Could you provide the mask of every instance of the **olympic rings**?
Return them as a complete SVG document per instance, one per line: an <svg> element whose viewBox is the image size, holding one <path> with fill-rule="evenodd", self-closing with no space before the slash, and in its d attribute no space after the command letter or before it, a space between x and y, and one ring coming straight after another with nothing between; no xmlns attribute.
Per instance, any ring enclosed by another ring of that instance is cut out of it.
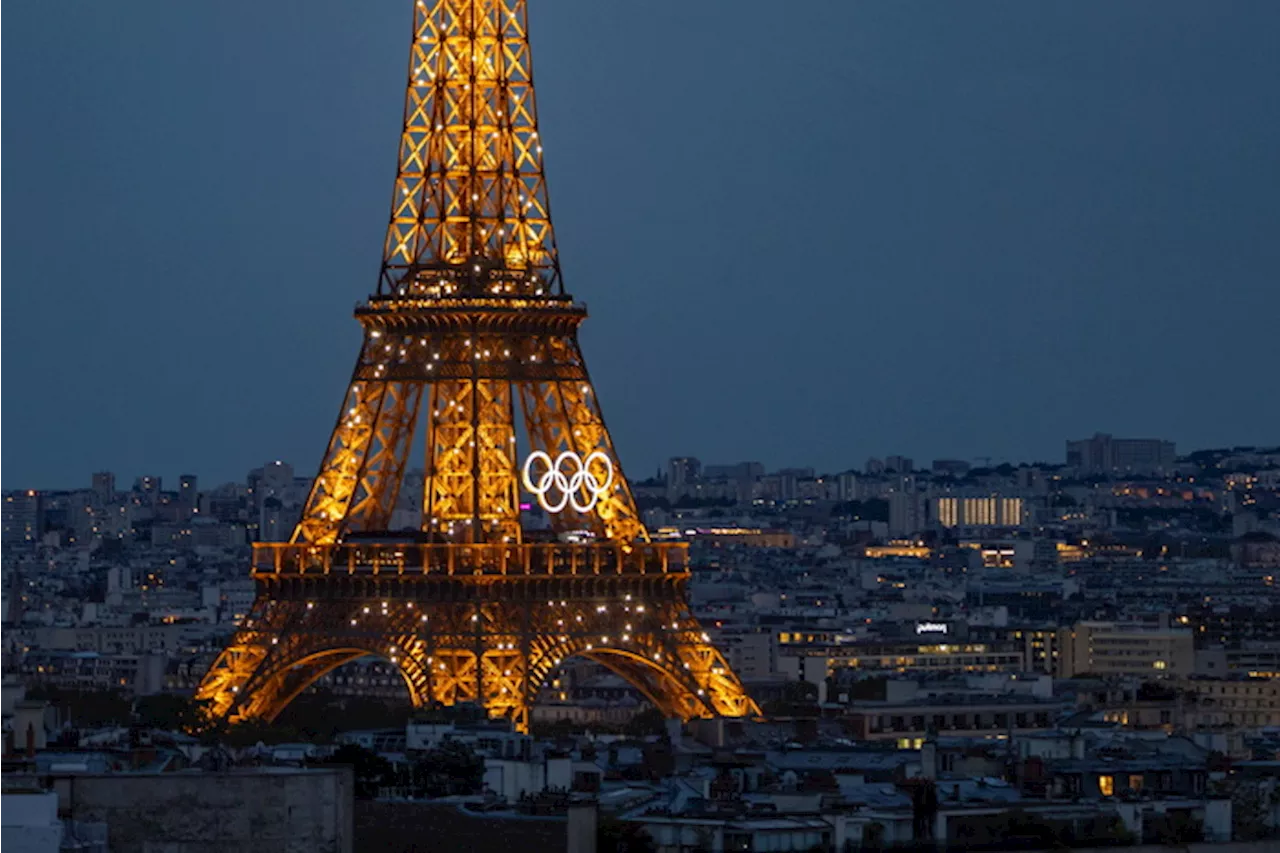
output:
<svg viewBox="0 0 1280 853"><path fill-rule="evenodd" d="M559 513L568 506L581 513L590 512L607 493L614 480L613 463L607 455L600 451L593 451L584 459L572 451L564 451L554 460L544 451L536 450L528 456L522 470L522 479L524 487L537 498L539 505L549 513ZM590 470L594 461L603 464L607 471L603 482ZM547 469L535 479L530 475L535 462L540 462ZM558 501L549 499L548 495L553 492L559 495ZM588 497L584 504L579 498L582 492Z"/></svg>

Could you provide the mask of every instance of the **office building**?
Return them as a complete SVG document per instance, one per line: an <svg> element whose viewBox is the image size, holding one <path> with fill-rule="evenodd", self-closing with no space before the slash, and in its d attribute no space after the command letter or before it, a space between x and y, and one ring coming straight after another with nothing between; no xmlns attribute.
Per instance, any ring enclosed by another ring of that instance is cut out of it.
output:
<svg viewBox="0 0 1280 853"><path fill-rule="evenodd" d="M1152 473L1171 470L1176 462L1175 443L1168 441L1153 439L1117 439L1108 434L1099 433L1089 439L1066 442L1066 464L1084 474L1117 472Z"/></svg>
<svg viewBox="0 0 1280 853"><path fill-rule="evenodd" d="M670 500L675 500L688 494L692 489L693 484L701 478L701 464L698 459L691 457L676 457L669 459L667 469L667 495Z"/></svg>
<svg viewBox="0 0 1280 853"><path fill-rule="evenodd" d="M893 537L910 536L923 530L925 526L924 497L918 490L915 476L905 475L898 478L888 496L889 512L889 535Z"/></svg>
<svg viewBox="0 0 1280 853"><path fill-rule="evenodd" d="M134 484L134 491L141 495L145 504L154 506L158 501L162 488L161 481L161 477L144 475L137 478Z"/></svg>
<svg viewBox="0 0 1280 853"><path fill-rule="evenodd" d="M99 501L99 505L104 507L113 502L115 493L115 473L109 472L97 472L92 475L92 490Z"/></svg>
<svg viewBox="0 0 1280 853"><path fill-rule="evenodd" d="M886 472L892 472L902 474L911 473L914 469L914 462L911 458L899 455L890 455L885 458L884 463L884 468Z"/></svg>
<svg viewBox="0 0 1280 853"><path fill-rule="evenodd" d="M1022 527L1028 520L1029 514L1028 503L1023 497L989 493L985 494L971 494L949 495L934 498L932 502L932 516L938 526L944 528Z"/></svg>
<svg viewBox="0 0 1280 853"><path fill-rule="evenodd" d="M32 489L6 493L4 497L2 521L2 540L5 545L37 543L42 532L42 496Z"/></svg>
<svg viewBox="0 0 1280 853"><path fill-rule="evenodd" d="M925 674L1001 672L1016 673L1027 670L1021 641L953 642L840 642L840 637L824 638L815 634L779 632L777 643L776 664L778 673L793 680L806 680L817 688L820 701L828 701L829 676L839 679L841 670L849 670L862 674L870 671ZM946 635L920 634L921 638L933 636L946 640Z"/></svg>
<svg viewBox="0 0 1280 853"><path fill-rule="evenodd" d="M1143 624L1086 621L1059 629L1059 677L1067 678L1085 674L1098 676L1115 675L1160 677L1165 676L1185 677L1193 674L1195 667L1193 635L1190 630L1148 626Z"/></svg>
<svg viewBox="0 0 1280 853"><path fill-rule="evenodd" d="M198 479L196 475L184 474L179 476L179 486L177 500L178 505L188 515L197 510L198 506Z"/></svg>

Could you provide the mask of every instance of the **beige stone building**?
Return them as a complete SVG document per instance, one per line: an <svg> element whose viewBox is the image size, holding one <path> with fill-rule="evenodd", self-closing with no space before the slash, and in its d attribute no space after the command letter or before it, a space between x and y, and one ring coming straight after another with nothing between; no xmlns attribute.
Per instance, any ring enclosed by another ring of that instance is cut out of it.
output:
<svg viewBox="0 0 1280 853"><path fill-rule="evenodd" d="M1194 694L1196 698L1197 724L1204 726L1229 726L1245 728L1280 726L1280 680L1249 679L1245 680L1183 679L1176 686L1179 690Z"/></svg>
<svg viewBox="0 0 1280 853"><path fill-rule="evenodd" d="M1142 624L1086 621L1059 630L1058 676L1063 677L1090 674L1099 676L1118 675L1161 677L1185 677L1194 673L1195 659L1192 631L1185 629L1146 626Z"/></svg>

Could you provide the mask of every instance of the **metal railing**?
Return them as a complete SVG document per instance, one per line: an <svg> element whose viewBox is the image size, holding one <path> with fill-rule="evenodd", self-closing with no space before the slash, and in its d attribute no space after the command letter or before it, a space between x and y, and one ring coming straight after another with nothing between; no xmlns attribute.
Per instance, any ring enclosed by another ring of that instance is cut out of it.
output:
<svg viewBox="0 0 1280 853"><path fill-rule="evenodd" d="M258 575L308 575L346 574L351 575L534 576L636 575L682 573L688 572L687 543L631 544L606 542L585 544L541 543L519 544L394 544L355 543L327 545L277 543L256 543L253 547L253 574Z"/></svg>

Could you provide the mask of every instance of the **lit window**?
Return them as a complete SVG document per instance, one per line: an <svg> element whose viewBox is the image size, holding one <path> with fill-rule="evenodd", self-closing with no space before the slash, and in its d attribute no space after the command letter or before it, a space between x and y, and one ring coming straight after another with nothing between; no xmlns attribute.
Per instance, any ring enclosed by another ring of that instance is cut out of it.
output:
<svg viewBox="0 0 1280 853"><path fill-rule="evenodd" d="M1167 662L1162 660L1158 660L1153 662L1153 668L1159 670L1163 670L1167 669Z"/></svg>
<svg viewBox="0 0 1280 853"><path fill-rule="evenodd" d="M1114 792L1114 778L1109 775L1103 775L1098 777L1098 781L1100 793L1104 796L1113 796Z"/></svg>

